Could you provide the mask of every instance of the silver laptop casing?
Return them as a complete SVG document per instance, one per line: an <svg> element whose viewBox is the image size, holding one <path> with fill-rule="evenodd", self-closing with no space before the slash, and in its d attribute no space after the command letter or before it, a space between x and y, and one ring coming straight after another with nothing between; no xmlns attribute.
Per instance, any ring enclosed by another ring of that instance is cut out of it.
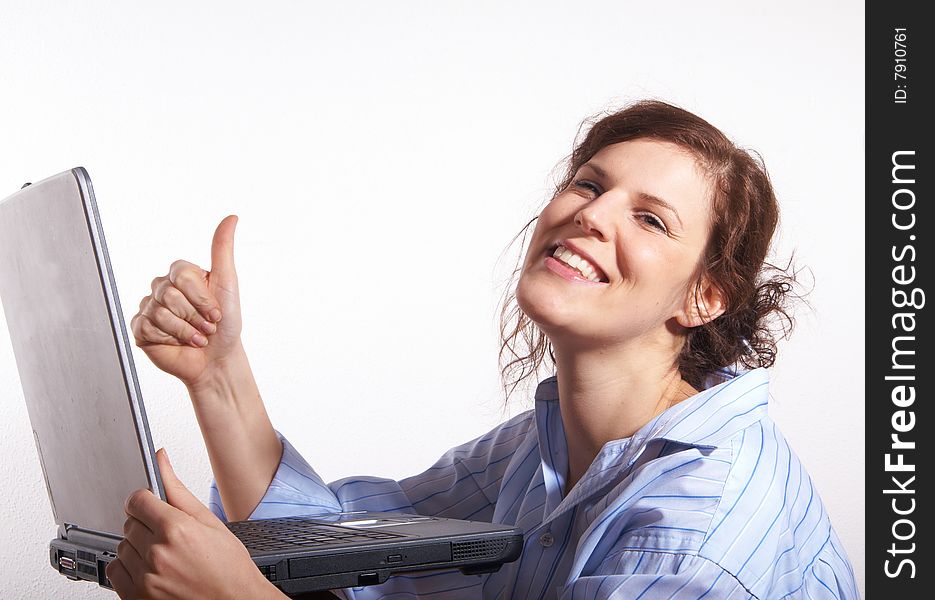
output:
<svg viewBox="0 0 935 600"><path fill-rule="evenodd" d="M161 499L164 495L131 355L126 350L129 344L90 181L84 169L79 167L25 187L0 203L0 293L29 416L59 535L66 539L73 528L82 530L81 538L101 536L106 539L122 538L125 498L136 489L149 488ZM76 345L82 349L79 361L72 354ZM115 359L123 368L114 370ZM64 335L72 341L60 343Z"/></svg>

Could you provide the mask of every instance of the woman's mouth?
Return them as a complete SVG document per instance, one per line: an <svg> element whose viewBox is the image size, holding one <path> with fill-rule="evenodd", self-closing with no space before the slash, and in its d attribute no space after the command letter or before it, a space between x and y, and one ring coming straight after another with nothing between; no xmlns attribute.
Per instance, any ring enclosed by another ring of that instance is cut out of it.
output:
<svg viewBox="0 0 935 600"><path fill-rule="evenodd" d="M563 276L571 275L573 279L588 281L594 283L606 283L607 279L597 266L587 259L560 244L553 250L551 257L546 258L546 265L558 274Z"/></svg>

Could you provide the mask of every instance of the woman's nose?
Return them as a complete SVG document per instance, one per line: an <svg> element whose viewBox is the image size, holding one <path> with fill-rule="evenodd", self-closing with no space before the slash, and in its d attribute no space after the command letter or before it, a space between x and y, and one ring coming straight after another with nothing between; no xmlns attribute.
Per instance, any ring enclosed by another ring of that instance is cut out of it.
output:
<svg viewBox="0 0 935 600"><path fill-rule="evenodd" d="M603 213L603 206L598 206L596 201L588 204L576 213L574 217L574 223L585 233L596 237L601 241L607 241L610 228L608 223Z"/></svg>

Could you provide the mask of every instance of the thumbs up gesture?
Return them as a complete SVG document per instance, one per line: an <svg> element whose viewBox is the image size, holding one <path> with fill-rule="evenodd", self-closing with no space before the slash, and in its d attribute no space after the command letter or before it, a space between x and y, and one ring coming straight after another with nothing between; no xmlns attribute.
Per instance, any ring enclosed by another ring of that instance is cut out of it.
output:
<svg viewBox="0 0 935 600"><path fill-rule="evenodd" d="M238 283L233 257L234 235L238 217L231 215L222 220L215 232L212 244L212 262L210 272L187 261L178 260L172 263L168 275L153 279L152 293L142 299L138 313L131 319L131 327L136 343L157 367L177 377L188 386L192 386L209 377L212 370L217 367L239 347L242 327Z"/></svg>

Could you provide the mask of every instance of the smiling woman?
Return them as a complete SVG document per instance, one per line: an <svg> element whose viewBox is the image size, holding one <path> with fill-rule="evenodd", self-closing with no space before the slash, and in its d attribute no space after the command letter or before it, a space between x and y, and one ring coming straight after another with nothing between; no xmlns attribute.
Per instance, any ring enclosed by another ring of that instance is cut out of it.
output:
<svg viewBox="0 0 935 600"><path fill-rule="evenodd" d="M242 346L238 286L233 260L234 218L224 219L215 234L211 272L178 260L166 277L157 278L132 323L136 340L156 365L186 382L203 432L217 483L212 489L212 510L219 519L261 518L341 510L400 511L521 526L526 535L522 556L496 573L468 576L452 571L393 577L383 585L335 591L347 598L415 597L450 598L858 598L852 568L807 473L768 414L768 367L775 361L775 320L791 325L783 306L793 281L765 262L778 217L777 203L763 165L698 116L659 101L640 102L596 121L572 153L564 179L537 218L514 289L503 308L503 376L510 389L550 361L555 373L538 384L535 407L476 439L451 449L429 470L401 481L361 476L326 484L289 442L273 431ZM277 597L278 591L260 577L237 541L171 478L170 507L135 494L126 539L107 573L122 596L234 597L249 588L251 597ZM223 547L236 582L199 564ZM164 534L161 523L188 523L184 534ZM185 573L205 574L193 582Z"/></svg>

